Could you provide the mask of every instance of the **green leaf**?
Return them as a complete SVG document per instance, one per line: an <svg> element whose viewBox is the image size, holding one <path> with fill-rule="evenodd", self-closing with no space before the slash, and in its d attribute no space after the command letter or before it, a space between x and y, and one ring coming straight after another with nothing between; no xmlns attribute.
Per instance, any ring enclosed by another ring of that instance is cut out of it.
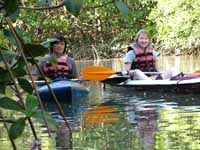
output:
<svg viewBox="0 0 200 150"><path fill-rule="evenodd" d="M29 81L23 78L18 78L18 81L21 88L30 94L32 94L33 90L33 88L31 84L30 85Z"/></svg>
<svg viewBox="0 0 200 150"><path fill-rule="evenodd" d="M4 108L5 109L13 110L23 112L24 110L24 108L17 102L7 97L2 97L4 98L0 98L0 107Z"/></svg>
<svg viewBox="0 0 200 150"><path fill-rule="evenodd" d="M20 4L19 0L3 0L4 2L4 7L6 10L6 14L4 15L9 16L11 16L15 14L16 15L15 13L18 12L19 15L19 2Z"/></svg>
<svg viewBox="0 0 200 150"><path fill-rule="evenodd" d="M120 0L116 0L115 3L115 4L118 9L124 16L128 16L129 12L127 5L122 1Z"/></svg>
<svg viewBox="0 0 200 150"><path fill-rule="evenodd" d="M34 57L41 56L47 53L48 53L48 48L45 47L40 44L25 44L24 47L24 51L27 56L31 56L32 55Z"/></svg>
<svg viewBox="0 0 200 150"><path fill-rule="evenodd" d="M64 3L67 10L75 16L77 17L80 13L81 8L83 4L83 0L65 0Z"/></svg>
<svg viewBox="0 0 200 150"><path fill-rule="evenodd" d="M11 61L15 59L16 55L15 53L5 50L2 50L1 48L0 52L1 50L2 54L6 60L7 61ZM2 58L0 56L0 63L4 63Z"/></svg>
<svg viewBox="0 0 200 150"><path fill-rule="evenodd" d="M45 117L47 121L47 123L50 128L57 129L58 128L58 124L51 116L48 112L44 112ZM33 112L35 113L31 116L34 117L36 119L38 119L36 120L44 124L45 122L44 121L44 117L42 113L43 112Z"/></svg>
<svg viewBox="0 0 200 150"><path fill-rule="evenodd" d="M41 43L41 45L47 48L50 48L50 43L59 41L59 39L55 38L48 38L47 40Z"/></svg>
<svg viewBox="0 0 200 150"><path fill-rule="evenodd" d="M58 63L55 56L50 56L49 58L49 62L53 65L58 65Z"/></svg>
<svg viewBox="0 0 200 150"><path fill-rule="evenodd" d="M0 70L0 82L4 83L8 83L9 79L9 74L7 70Z"/></svg>
<svg viewBox="0 0 200 150"><path fill-rule="evenodd" d="M32 58L28 57L27 56L27 61L33 65L35 65L37 62L38 64L37 59L35 59L31 57Z"/></svg>
<svg viewBox="0 0 200 150"><path fill-rule="evenodd" d="M5 92L6 86L4 82L0 82L0 93L5 94Z"/></svg>
<svg viewBox="0 0 200 150"><path fill-rule="evenodd" d="M10 15L10 17L12 21L12 22L16 22L17 19L19 15L20 11L20 9L17 9L14 13Z"/></svg>
<svg viewBox="0 0 200 150"><path fill-rule="evenodd" d="M25 63L21 55L19 58L18 56L17 62L11 67L16 69L17 68L21 68L21 69L25 67L26 64Z"/></svg>
<svg viewBox="0 0 200 150"><path fill-rule="evenodd" d="M8 39L12 44L16 45L16 42L14 37L11 31L7 29L5 29L4 28L3 33L7 40Z"/></svg>
<svg viewBox="0 0 200 150"><path fill-rule="evenodd" d="M31 116L34 111L36 107L37 105L38 107L38 102L36 97L32 95L28 94L26 98L26 115L27 117L31 117Z"/></svg>
<svg viewBox="0 0 200 150"><path fill-rule="evenodd" d="M4 29L3 32L4 35L12 44L17 45L16 42L16 41L15 37L11 31L12 30ZM23 36L23 32L19 27L15 27L15 30L18 38L22 43L23 41L23 39L24 37ZM22 39L21 37L22 37L23 37Z"/></svg>
<svg viewBox="0 0 200 150"><path fill-rule="evenodd" d="M27 74L24 68L21 68L20 66L18 67L17 67L12 70L15 76L18 77L22 77Z"/></svg>
<svg viewBox="0 0 200 150"><path fill-rule="evenodd" d="M18 119L15 123L12 124L10 128L9 133L10 138L15 139L21 135L23 133L26 123L25 124L26 118L22 118Z"/></svg>

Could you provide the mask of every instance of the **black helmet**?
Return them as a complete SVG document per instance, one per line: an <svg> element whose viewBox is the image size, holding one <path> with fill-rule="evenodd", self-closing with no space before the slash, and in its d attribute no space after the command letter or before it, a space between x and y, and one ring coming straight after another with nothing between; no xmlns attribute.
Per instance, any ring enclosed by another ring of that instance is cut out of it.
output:
<svg viewBox="0 0 200 150"><path fill-rule="evenodd" d="M60 35L56 35L52 38L59 39L57 40L61 42L64 41L65 43L65 39L64 36Z"/></svg>
<svg viewBox="0 0 200 150"><path fill-rule="evenodd" d="M53 50L53 45L58 42L64 42L65 44L64 50L63 53L67 52L66 51L66 41L64 37L65 36L60 35L57 35L53 36L53 39L56 39L50 43L50 51L52 54Z"/></svg>

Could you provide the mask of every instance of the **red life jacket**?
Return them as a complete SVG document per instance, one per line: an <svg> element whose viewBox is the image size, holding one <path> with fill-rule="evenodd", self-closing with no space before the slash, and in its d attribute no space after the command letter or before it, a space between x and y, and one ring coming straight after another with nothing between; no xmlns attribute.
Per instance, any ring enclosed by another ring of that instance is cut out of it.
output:
<svg viewBox="0 0 200 150"><path fill-rule="evenodd" d="M65 58L60 58L58 59L57 60L57 65L52 65L51 63L47 63L45 67L43 69L44 74L51 79L61 78L65 78L70 79L72 78L72 71L69 67L67 63L67 59Z"/></svg>
<svg viewBox="0 0 200 150"><path fill-rule="evenodd" d="M156 66L155 64L155 60L153 58L153 49L151 47L147 47L145 51L138 46L129 46L129 50L133 50L133 52L134 52L136 56L135 61L132 62L131 69L140 69L141 71L148 72L157 72Z"/></svg>

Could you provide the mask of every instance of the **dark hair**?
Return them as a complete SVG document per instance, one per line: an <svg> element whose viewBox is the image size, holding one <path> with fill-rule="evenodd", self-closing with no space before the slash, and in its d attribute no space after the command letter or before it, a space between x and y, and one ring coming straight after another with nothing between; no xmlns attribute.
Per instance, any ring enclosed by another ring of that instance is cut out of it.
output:
<svg viewBox="0 0 200 150"><path fill-rule="evenodd" d="M50 43L50 52L53 53L53 45L57 43L58 42L64 42L65 44L63 54L66 52L66 41L64 36L60 35L56 35L52 37L58 40L55 41Z"/></svg>

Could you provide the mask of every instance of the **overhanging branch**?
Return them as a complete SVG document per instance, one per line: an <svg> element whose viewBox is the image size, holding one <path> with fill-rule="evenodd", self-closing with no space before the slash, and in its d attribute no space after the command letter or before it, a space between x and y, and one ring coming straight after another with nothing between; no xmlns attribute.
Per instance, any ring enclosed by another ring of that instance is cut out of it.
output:
<svg viewBox="0 0 200 150"><path fill-rule="evenodd" d="M23 9L36 10L47 10L56 9L64 6L64 1L62 2L58 5L46 7L29 7L23 6L19 6L19 8Z"/></svg>
<svg viewBox="0 0 200 150"><path fill-rule="evenodd" d="M58 5L46 7L32 7L20 6L18 7L22 9L37 10L46 10L57 9L64 6L65 4L64 0L63 2L62 2ZM91 7L87 7L83 8L85 10L94 9L103 7L107 5L115 2L115 0L110 0L112 1L103 4Z"/></svg>

